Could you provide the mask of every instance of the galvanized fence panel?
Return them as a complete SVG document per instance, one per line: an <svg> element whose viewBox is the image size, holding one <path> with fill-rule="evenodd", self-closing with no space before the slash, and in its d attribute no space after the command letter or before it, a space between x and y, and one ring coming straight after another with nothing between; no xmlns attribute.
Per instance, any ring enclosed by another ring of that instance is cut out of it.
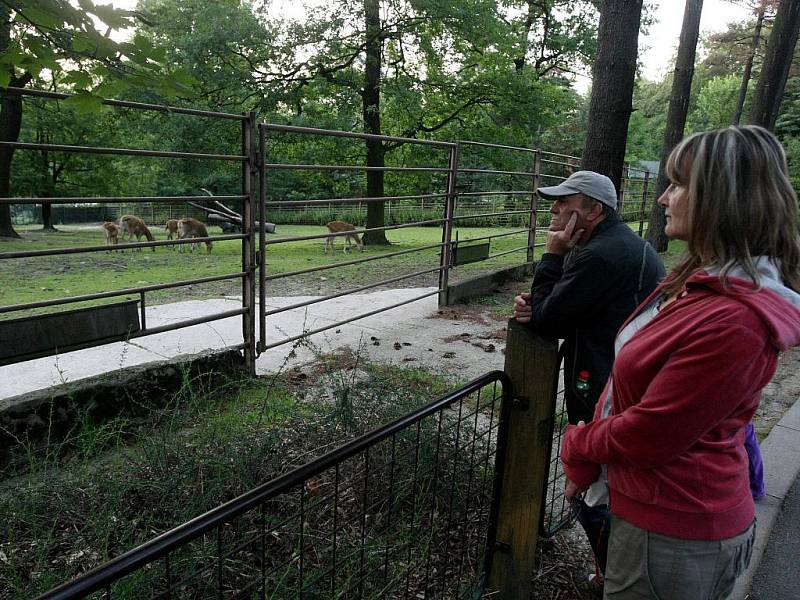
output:
<svg viewBox="0 0 800 600"><path fill-rule="evenodd" d="M385 426L352 441L126 553L41 596L45 599L103 598L107 600L155 598L398 598L476 599L483 588L489 548L493 548L491 509L500 482L495 479L501 406L511 391L505 373L495 371Z"/></svg>
<svg viewBox="0 0 800 600"><path fill-rule="evenodd" d="M242 154L176 151L136 148L122 148L2 141L0 146L20 151L56 151L68 154L88 154L104 156L188 160L242 164L242 189L240 195L222 197L242 202L246 218L243 233L182 239L127 242L114 245L89 245L40 250L27 250L0 252L0 261L33 259L71 254L95 253L126 250L172 246L229 240L242 240L242 268L237 272L205 277L197 277L156 284L0 306L0 315L22 314L18 319L0 321L0 337L14 335L14 331L37 310L138 295L139 323L131 323L127 332L93 339L90 331L92 323L88 323L87 331L76 332L74 343L9 353L0 360L0 366L117 341L123 341L232 317L241 317L243 324L243 342L230 347L243 350L247 367L254 371L255 344L253 331L254 297L251 291L254 284L254 243L250 213L252 182L256 161L255 149L250 140L255 115L240 115L125 101L105 100L102 104L112 107L241 123ZM242 280L243 300L241 308L211 314L149 328L146 320L147 294L154 291L179 288L191 285L237 279ZM23 206L42 205L95 206L99 205L151 207L155 204L163 206L181 205L187 202L204 202L209 197L202 196L95 197L22 197L0 198L0 204ZM11 92L27 97L35 97L53 101L65 99L70 95L37 90L8 88ZM69 328L73 311L63 310L63 325ZM12 347L16 342L10 338L2 341ZM103 317L101 305L98 309L98 320ZM79 309L83 315L91 309Z"/></svg>

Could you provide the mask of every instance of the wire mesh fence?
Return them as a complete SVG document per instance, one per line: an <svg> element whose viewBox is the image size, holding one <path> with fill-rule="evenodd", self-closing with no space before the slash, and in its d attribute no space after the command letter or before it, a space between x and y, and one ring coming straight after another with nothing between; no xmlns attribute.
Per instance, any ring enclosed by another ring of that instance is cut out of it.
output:
<svg viewBox="0 0 800 600"><path fill-rule="evenodd" d="M49 599L98 598L110 599L175 598L472 598L480 594L484 581L493 499L501 404L509 392L506 375L496 370L382 428L355 440L149 542L42 596Z"/></svg>

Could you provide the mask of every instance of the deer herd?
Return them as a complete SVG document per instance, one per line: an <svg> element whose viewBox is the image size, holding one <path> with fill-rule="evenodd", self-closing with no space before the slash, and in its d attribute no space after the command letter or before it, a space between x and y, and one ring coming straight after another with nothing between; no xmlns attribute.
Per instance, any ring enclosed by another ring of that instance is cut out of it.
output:
<svg viewBox="0 0 800 600"><path fill-rule="evenodd" d="M143 236L147 241L154 241L154 236L141 218L133 215L124 215L119 220L118 224L112 221L107 221L102 224L107 246L117 245L120 240L125 241L127 234L127 241L131 242L134 236L138 243ZM335 240L342 235L345 239L342 245L343 252L350 252L353 241L362 252L364 245L353 224L339 220L334 220L327 223L326 227L330 235L325 238L324 253L335 250ZM164 228L168 240L178 239L179 240L209 237L206 225L202 222L194 218L168 219ZM185 252L185 246L190 246L191 251L200 247L200 242L178 245L179 252ZM208 255L212 252L213 242L209 240L205 240ZM151 248L155 252L155 245Z"/></svg>
<svg viewBox="0 0 800 600"><path fill-rule="evenodd" d="M138 243L143 237L148 241L155 241L153 234L142 219L133 215L124 215L119 220L118 224L112 221L107 221L102 224L107 246L117 245L120 240L124 241L127 234L127 241L132 242L134 235ZM164 228L167 233L167 240L180 239L207 238L209 235L205 224L193 218L185 218L168 220ZM200 242L179 245L179 251L184 252L184 246L189 246L192 251L200 246ZM213 245L212 240L205 240L207 254L211 253ZM154 245L151 250L155 251Z"/></svg>

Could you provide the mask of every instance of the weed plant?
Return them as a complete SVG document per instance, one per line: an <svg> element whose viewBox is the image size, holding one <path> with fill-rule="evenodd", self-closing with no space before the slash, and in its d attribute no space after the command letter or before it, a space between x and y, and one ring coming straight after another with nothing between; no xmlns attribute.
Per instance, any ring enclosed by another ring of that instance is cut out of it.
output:
<svg viewBox="0 0 800 600"><path fill-rule="evenodd" d="M357 351L320 357L310 369L290 371L258 380L215 380L205 377L186 378L184 386L160 409L151 408L148 417L120 417L99 425L83 421L54 449L43 455L30 449L29 472L0 484L0 598L32 597L143 542L320 455L354 437L408 413L446 391L445 381L423 370L371 364ZM461 571L468 580L478 560L487 502L477 503L479 482L484 496L492 476L476 458L489 449L465 433L471 428L486 428L485 416L473 402L428 419L343 464L337 472L329 471L268 503L264 517L271 529L266 566L255 543L244 542L260 525L259 511L244 514L222 529L218 540L233 551L224 563L225 579L234 587L268 567L275 598L295 597L291 590L335 587L346 598L360 586L369 590L365 597L376 597L393 585L408 586L412 591L439 578L457 581ZM171 556L174 572L184 574L213 563L218 538L210 534ZM143 598L165 576L161 563L122 580L115 588L116 598ZM216 570L201 572L177 592L180 597L198 597L213 582ZM339 568L330 574L331 553L337 552ZM454 512L453 506L468 506L472 499L473 508ZM298 570L299 554L305 557L305 570ZM331 545L330 534L336 528L339 540ZM455 554L456 540L467 549ZM469 457L462 465L455 459Z"/></svg>

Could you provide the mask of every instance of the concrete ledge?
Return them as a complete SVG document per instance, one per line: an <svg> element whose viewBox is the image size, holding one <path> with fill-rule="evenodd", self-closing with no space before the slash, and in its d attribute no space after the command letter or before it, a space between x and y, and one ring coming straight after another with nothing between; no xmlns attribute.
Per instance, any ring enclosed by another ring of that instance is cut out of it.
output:
<svg viewBox="0 0 800 600"><path fill-rule="evenodd" d="M533 265L520 265L478 277L458 283L447 288L447 298L446 305L450 306L457 303L465 301L473 297L484 295L492 293L505 283L509 281L520 281L532 276L533 272Z"/></svg>
<svg viewBox="0 0 800 600"><path fill-rule="evenodd" d="M794 405L786 412L761 445L762 455L764 463L767 496L756 503L756 537L750 564L747 570L739 579L731 596L732 600L745 600L747 596L777 518L781 511L784 500L800 472L800 402L795 401Z"/></svg>
<svg viewBox="0 0 800 600"><path fill-rule="evenodd" d="M25 394L3 399L0 403L0 472L6 467L12 440L16 438L36 443L44 438L59 439L80 421L102 422L119 415L135 417L170 402L176 392L190 380L202 375L213 377L219 374L231 374L245 369L240 351L229 350L221 352L208 352L139 365Z"/></svg>

